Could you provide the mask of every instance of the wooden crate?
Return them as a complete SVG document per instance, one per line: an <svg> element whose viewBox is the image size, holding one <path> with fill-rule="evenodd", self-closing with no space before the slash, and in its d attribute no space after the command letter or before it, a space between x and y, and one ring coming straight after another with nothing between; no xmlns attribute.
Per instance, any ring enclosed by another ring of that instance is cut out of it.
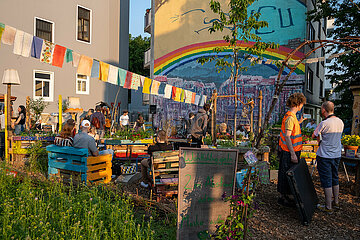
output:
<svg viewBox="0 0 360 240"><path fill-rule="evenodd" d="M173 197L177 194L178 182L179 160L179 151L165 151L163 152L154 152L152 160L152 171L153 181L155 186L157 198L158 202L163 198Z"/></svg>
<svg viewBox="0 0 360 240"><path fill-rule="evenodd" d="M69 182L72 178L78 180L76 181L84 182L87 184L92 184L107 183L111 181L112 169L112 154L102 155L95 157L92 156L88 157L88 149L81 149L70 147L62 147L51 145L47 147L48 152L49 164L49 177L62 177L64 182Z"/></svg>

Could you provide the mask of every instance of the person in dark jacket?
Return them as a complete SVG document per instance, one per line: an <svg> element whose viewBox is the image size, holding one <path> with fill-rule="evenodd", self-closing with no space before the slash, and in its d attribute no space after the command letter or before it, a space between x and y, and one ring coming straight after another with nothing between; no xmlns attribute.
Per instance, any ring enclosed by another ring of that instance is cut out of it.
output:
<svg viewBox="0 0 360 240"><path fill-rule="evenodd" d="M192 137L192 142L195 143L196 143L196 147L200 148L203 143L203 137L207 136L206 135L207 130L208 118L207 112L208 112L210 108L210 104L205 104L202 110L201 108L196 115L190 132Z"/></svg>
<svg viewBox="0 0 360 240"><path fill-rule="evenodd" d="M186 124L185 129L186 127L186 132L187 134L191 134L191 129L194 121L195 115L193 112L190 112L189 114L189 118L190 119L186 120Z"/></svg>

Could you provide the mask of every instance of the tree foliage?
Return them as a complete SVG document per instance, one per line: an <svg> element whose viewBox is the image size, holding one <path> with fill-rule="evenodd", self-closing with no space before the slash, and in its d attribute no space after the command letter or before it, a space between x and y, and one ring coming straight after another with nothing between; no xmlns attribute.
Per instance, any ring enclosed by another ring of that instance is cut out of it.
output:
<svg viewBox="0 0 360 240"><path fill-rule="evenodd" d="M320 21L325 18L333 18L335 29L327 36L334 39L342 39L342 41L352 41L346 38L353 36L360 36L360 15L359 0L346 0L342 1L334 0L330 0L324 1L320 0L316 0L316 8L308 13L308 20L316 21ZM336 106L335 110L338 116L339 116L343 119L352 119L352 113L353 97L350 88L351 85L360 85L360 54L356 52L351 53L342 55L336 59L329 67L330 72L328 76L331 82L335 86L334 91L338 94L339 98L334 101ZM346 46L340 45L335 45L326 51L338 53L349 50ZM354 46L358 48L359 46Z"/></svg>
<svg viewBox="0 0 360 240"><path fill-rule="evenodd" d="M145 76L149 77L150 73L150 69L144 69L144 54L150 47L150 38L146 37L144 37L144 38L140 35L136 37L132 37L130 33L129 38L129 71Z"/></svg>

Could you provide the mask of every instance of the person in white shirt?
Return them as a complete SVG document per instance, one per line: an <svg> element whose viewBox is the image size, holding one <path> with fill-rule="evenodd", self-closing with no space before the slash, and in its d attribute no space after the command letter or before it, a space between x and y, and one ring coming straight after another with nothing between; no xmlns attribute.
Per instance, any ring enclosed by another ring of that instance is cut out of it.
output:
<svg viewBox="0 0 360 240"><path fill-rule="evenodd" d="M129 119L128 112L129 111L125 110L124 109L123 114L120 118L120 126L122 129L127 128L128 128L129 124Z"/></svg>
<svg viewBox="0 0 360 240"><path fill-rule="evenodd" d="M315 130L317 126L317 125L314 119L310 119L312 120L306 125L306 128Z"/></svg>

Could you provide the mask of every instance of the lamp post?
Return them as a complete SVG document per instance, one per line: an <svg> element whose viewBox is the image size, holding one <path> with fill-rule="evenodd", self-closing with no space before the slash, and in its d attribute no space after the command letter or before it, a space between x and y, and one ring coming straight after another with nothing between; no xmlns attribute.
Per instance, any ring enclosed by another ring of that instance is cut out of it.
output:
<svg viewBox="0 0 360 240"><path fill-rule="evenodd" d="M9 137L8 138L4 140L8 142L7 146L9 147L10 146L9 142L9 138L11 137L11 85L20 85L20 81L18 73L16 69L5 69L3 76L2 83L7 85L7 89L6 100L5 98L7 108L6 111L7 111L6 114L7 117L5 121L6 121L6 123L7 129L5 129L9 134L5 134Z"/></svg>

